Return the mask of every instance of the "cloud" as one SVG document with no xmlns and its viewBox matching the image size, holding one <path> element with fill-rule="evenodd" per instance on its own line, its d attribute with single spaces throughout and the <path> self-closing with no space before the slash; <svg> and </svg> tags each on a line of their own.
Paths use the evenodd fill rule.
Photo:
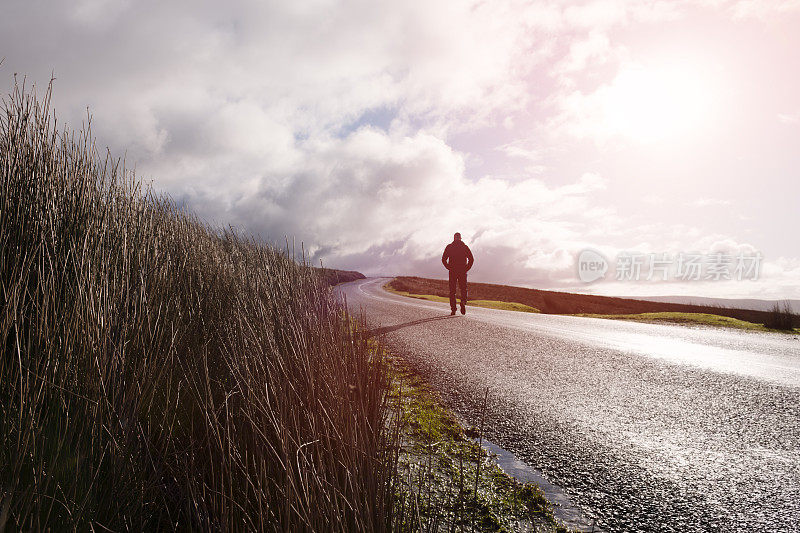
<svg viewBox="0 0 800 533">
<path fill-rule="evenodd" d="M 284 234 L 302 240 L 312 261 L 322 260 L 336 267 L 357 259 L 365 273 L 397 273 L 413 271 L 438 274 L 438 262 L 430 260 L 439 256 L 444 242 L 457 230 L 482 253 L 473 275 L 494 280 L 499 264 L 520 279 L 543 276 L 548 267 L 564 263 L 564 246 L 579 246 L 591 227 L 597 225 L 591 196 L 605 187 L 607 182 L 597 174 L 586 173 L 571 183 L 552 188 L 539 179 L 527 178 L 515 182 L 489 177 L 473 181 L 464 177 L 464 158 L 439 138 L 421 131 L 412 136 L 395 135 L 366 126 L 343 138 L 308 141 L 299 146 L 299 166 L 291 173 L 265 174 L 248 187 L 222 193 L 216 188 L 199 189 L 184 199 L 207 218 L 231 221 L 241 227 L 280 239 Z M 519 250 L 498 260 L 490 250 L 508 250 L 512 248 Z M 314 214 L 301 218 L 298 213 Z"/>
<path fill-rule="evenodd" d="M 795 113 L 779 113 L 777 116 L 779 122 L 790 125 L 800 123 L 800 112 Z"/>
<path fill-rule="evenodd" d="M 513 16 L 509 6 L 447 2 L 407 2 L 395 6 L 391 17 L 385 16 L 385 6 L 369 3 L 320 2 L 303 8 L 291 2 L 263 5 L 241 2 L 199 5 L 192 2 L 122 2 L 94 0 L 80 3 L 76 9 L 60 4 L 32 6 L 12 0 L 1 41 L 13 66 L 42 79 L 41 72 L 29 72 L 31 62 L 46 73 L 55 68 L 59 101 L 68 109 L 82 110 L 90 103 L 100 126 L 118 117 L 106 118 L 118 105 L 158 122 L 168 107 L 183 105 L 185 97 L 209 110 L 231 101 L 250 100 L 277 122 L 288 124 L 294 132 L 311 133 L 342 127 L 372 108 L 400 107 L 405 118 L 420 116 L 439 118 L 462 113 L 461 120 L 472 120 L 497 108 L 521 106 L 527 94 L 512 74 L 529 48 L 529 27 L 521 23 L 506 24 Z M 54 31 L 40 31 L 34 52 L 18 50 L 16 43 L 28 42 L 27 28 L 52 25 Z M 136 133 L 113 139 L 127 146 L 131 139 L 147 132 L 144 123 Z M 142 151 L 159 149 L 158 143 L 142 143 Z M 110 126 L 101 133 L 114 133 Z M 78 85 L 85 91 L 72 92 Z"/>
<path fill-rule="evenodd" d="M 655 194 L 648 194 L 642 197 L 642 201 L 646 203 L 651 205 L 658 206 L 665 204 L 665 200 L 662 196 Z"/>
<path fill-rule="evenodd" d="M 569 80 L 568 75 L 576 73 L 581 73 L 585 72 L 590 62 L 595 66 L 600 66 L 612 59 L 614 52 L 608 35 L 596 30 L 592 30 L 587 37 L 573 41 L 569 46 L 569 50 L 561 62 L 558 63 L 554 69 L 555 73 L 564 80 Z"/>
<path fill-rule="evenodd" d="M 629 244 L 679 247 L 707 235 L 727 239 L 707 226 L 672 223 L 672 213 L 659 220 L 651 207 L 645 220 L 631 216 L 627 189 L 641 174 L 641 152 L 629 152 L 631 132 L 609 121 L 608 102 L 626 68 L 637 65 L 635 56 L 655 42 L 647 32 L 690 16 L 696 4 L 658 0 L 599 0 L 582 2 L 500 0 L 492 2 L 454 0 L 391 2 L 340 1 L 203 3 L 114 0 L 83 0 L 73 4 L 8 0 L 0 23 L 0 78 L 10 83 L 14 71 L 43 86 L 55 72 L 54 103 L 60 119 L 76 126 L 85 121 L 88 106 L 96 139 L 136 166 L 138 175 L 217 225 L 231 224 L 279 243 L 285 235 L 304 242 L 313 261 L 375 273 L 440 274 L 438 259 L 444 241 L 458 229 L 481 254 L 474 279 L 565 287 L 574 277 L 572 254 L 588 245 L 613 251 Z M 711 1 L 702 8 L 719 16 L 769 17 L 756 3 Z M 660 191 L 649 191 L 651 204 L 678 208 L 691 201 L 675 192 L 673 206 Z M 694 208 L 720 204 L 713 190 L 694 191 Z M 771 11 L 788 13 L 791 2 L 772 2 Z M 789 123 L 796 116 L 783 113 L 777 119 Z M 643 42 L 623 37 L 644 32 Z M 795 109 L 794 103 L 782 102 L 780 109 Z"/>
<path fill-rule="evenodd" d="M 686 204 L 692 207 L 702 208 L 712 206 L 726 206 L 731 205 L 732 202 L 729 200 L 717 198 L 699 198 L 692 201 Z"/>
<path fill-rule="evenodd" d="M 739 0 L 732 3 L 731 9 L 735 17 L 744 19 L 747 18 L 755 18 L 764 19 L 778 14 L 782 14 L 800 10 L 800 1 L 796 0 Z"/>
</svg>

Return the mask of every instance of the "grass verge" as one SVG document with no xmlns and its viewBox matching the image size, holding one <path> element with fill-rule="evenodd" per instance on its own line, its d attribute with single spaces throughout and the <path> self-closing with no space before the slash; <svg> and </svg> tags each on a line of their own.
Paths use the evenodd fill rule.
<svg viewBox="0 0 800 533">
<path fill-rule="evenodd" d="M 540 311 L 536 308 L 515 302 L 506 302 L 494 300 L 468 300 L 468 305 L 479 307 L 498 309 L 532 313 L 539 313 Z M 383 288 L 389 292 L 403 296 L 437 302 L 449 303 L 449 298 L 435 295 L 425 294 L 414 294 L 397 290 L 386 284 Z"/>
<path fill-rule="evenodd" d="M 390 400 L 398 407 L 400 443 L 397 460 L 396 531 L 470 531 L 499 532 L 512 531 L 567 532 L 567 528 L 557 522 L 552 513 L 552 507 L 536 484 L 520 483 L 503 472 L 481 445 L 469 437 L 480 438 L 479 430 L 463 428 L 451 412 L 444 407 L 437 393 L 399 358 L 388 355 L 386 359 L 390 368 L 391 386 Z"/>
<path fill-rule="evenodd" d="M 622 315 L 608 314 L 577 314 L 572 316 L 643 322 L 652 323 L 664 323 L 688 325 L 695 325 L 765 332 L 788 332 L 784 330 L 774 329 L 762 325 L 730 317 L 704 313 L 657 312 L 651 313 L 627 314 Z M 798 333 L 800 329 L 794 328 L 793 332 Z"/>
</svg>

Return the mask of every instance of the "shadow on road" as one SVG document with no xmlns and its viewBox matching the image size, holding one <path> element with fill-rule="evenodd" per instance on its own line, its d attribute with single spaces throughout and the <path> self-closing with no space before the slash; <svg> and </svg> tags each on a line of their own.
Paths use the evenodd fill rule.
<svg viewBox="0 0 800 533">
<path fill-rule="evenodd" d="M 417 325 L 433 321 L 450 319 L 456 316 L 445 315 L 443 316 L 438 316 L 421 319 L 395 325 L 371 329 L 366 332 L 366 337 L 373 337 L 395 331 L 403 328 Z"/>
</svg>

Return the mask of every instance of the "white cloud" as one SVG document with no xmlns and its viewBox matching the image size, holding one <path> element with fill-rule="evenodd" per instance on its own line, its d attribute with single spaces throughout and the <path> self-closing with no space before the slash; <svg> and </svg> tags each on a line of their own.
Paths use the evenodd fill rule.
<svg viewBox="0 0 800 533">
<path fill-rule="evenodd" d="M 85 26 L 90 29 L 107 28 L 131 6 L 129 0 L 82 0 L 75 3 L 74 7 L 70 14 L 71 19 Z"/>
<path fill-rule="evenodd" d="M 299 165 L 291 175 L 263 175 L 250 189 L 227 190 L 224 194 L 210 187 L 186 199 L 206 217 L 233 220 L 238 225 L 279 238 L 284 234 L 303 240 L 313 258 L 336 262 L 344 258 L 360 257 L 360 268 L 370 273 L 407 271 L 431 260 L 454 231 L 461 231 L 474 247 L 485 251 L 473 274 L 488 280 L 496 276 L 487 250 L 508 249 L 511 242 L 517 251 L 502 260 L 520 278 L 544 275 L 548 262 L 564 262 L 564 254 L 555 252 L 574 241 L 578 245 L 591 227 L 597 226 L 590 196 L 607 185 L 602 177 L 588 172 L 573 183 L 551 188 L 541 180 L 530 178 L 512 182 L 490 176 L 474 181 L 464 178 L 464 158 L 439 139 L 422 131 L 412 136 L 398 136 L 366 126 L 343 138 L 308 141 L 300 145 Z M 435 262 L 427 273 L 437 273 Z M 299 218 L 298 213 L 314 214 Z"/>
<path fill-rule="evenodd" d="M 780 113 L 776 116 L 780 122 L 784 124 L 795 124 L 800 123 L 800 111 L 795 113 Z"/>
<path fill-rule="evenodd" d="M 543 156 L 540 149 L 526 147 L 525 143 L 519 142 L 512 142 L 499 147 L 496 149 L 511 157 L 519 158 L 535 162 L 541 161 Z"/>
<path fill-rule="evenodd" d="M 594 141 L 603 144 L 613 141 L 662 145 L 674 141 L 685 142 L 691 136 L 700 135 L 715 122 L 719 104 L 713 88 L 716 80 L 707 76 L 699 66 L 684 62 L 673 65 L 648 65 L 624 60 L 619 63 L 613 79 L 588 89 L 570 88 L 571 82 L 565 85 L 565 90 L 551 98 L 557 113 L 548 124 L 548 128 L 553 134 Z"/>
<path fill-rule="evenodd" d="M 732 202 L 729 200 L 717 198 L 699 198 L 687 203 L 688 206 L 702 208 L 712 206 L 726 206 L 731 205 Z"/>
<path fill-rule="evenodd" d="M 583 73 L 591 62 L 595 66 L 600 66 L 610 60 L 613 54 L 613 50 L 608 35 L 595 30 L 590 32 L 586 38 L 573 41 L 569 47 L 569 51 L 564 58 L 555 68 L 555 72 L 562 77 L 578 72 Z"/>
<path fill-rule="evenodd" d="M 731 7 L 732 11 L 737 18 L 765 18 L 779 14 L 800 10 L 800 0 L 740 0 L 733 2 Z"/>
<path fill-rule="evenodd" d="M 580 154 L 585 139 L 611 152 L 628 141 L 618 123 L 609 123 L 608 100 L 622 69 L 633 64 L 634 49 L 618 38 L 619 29 L 681 19 L 694 4 L 657 0 L 601 0 L 585 2 L 462 1 L 359 2 L 324 0 L 309 2 L 257 3 L 236 0 L 222 4 L 112 0 L 83 0 L 76 4 L 8 0 L 0 23 L 0 79 L 19 72 L 42 85 L 55 72 L 55 104 L 60 118 L 78 126 L 90 108 L 97 140 L 136 165 L 139 175 L 217 224 L 231 223 L 278 241 L 285 235 L 303 240 L 314 257 L 335 265 L 378 272 L 440 273 L 435 259 L 448 236 L 458 229 L 482 253 L 474 275 L 485 280 L 561 285 L 574 275 L 570 254 L 586 245 L 613 248 L 624 242 L 679 247 L 708 235 L 719 241 L 728 238 L 703 228 L 654 220 L 641 223 L 619 213 L 627 209 L 618 186 L 621 165 L 602 164 L 603 150 Z M 759 17 L 754 4 L 723 2 L 710 8 Z M 703 197 L 694 206 L 728 205 Z M 791 2 L 773 2 L 771 10 L 786 10 Z M 790 123 L 797 116 L 784 113 L 777 120 Z"/>
<path fill-rule="evenodd" d="M 648 194 L 642 197 L 642 201 L 646 203 L 651 205 L 658 206 L 665 204 L 665 200 L 662 196 L 655 194 Z"/>
</svg>

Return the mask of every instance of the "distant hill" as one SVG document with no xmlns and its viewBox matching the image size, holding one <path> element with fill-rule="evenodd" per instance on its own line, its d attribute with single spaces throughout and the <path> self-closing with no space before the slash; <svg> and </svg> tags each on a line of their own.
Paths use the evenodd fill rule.
<svg viewBox="0 0 800 533">
<path fill-rule="evenodd" d="M 664 312 L 693 313 L 704 313 L 730 317 L 758 324 L 764 324 L 771 321 L 771 313 L 764 309 L 734 308 L 715 303 L 706 302 L 697 305 L 677 302 L 668 302 L 642 298 L 636 299 L 569 293 L 483 283 L 469 283 L 469 300 L 490 300 L 519 303 L 536 308 L 545 313 L 556 314 L 592 314 L 615 315 Z M 449 293 L 447 280 L 442 280 L 414 277 L 398 277 L 390 282 L 390 287 L 396 290 L 416 294 L 429 294 L 446 297 Z M 795 315 L 792 319 L 795 326 L 800 325 L 800 317 Z M 695 301 L 704 300 L 725 300 L 694 298 Z M 727 300 L 727 302 L 737 302 L 737 300 Z"/>
<path fill-rule="evenodd" d="M 775 300 L 753 299 L 739 299 L 686 296 L 657 296 L 655 297 L 638 297 L 639 300 L 655 302 L 686 304 L 691 305 L 714 306 L 765 311 L 772 310 L 777 303 L 781 303 L 788 301 L 794 313 L 800 313 L 800 300 Z"/>
<path fill-rule="evenodd" d="M 359 272 L 355 271 L 347 271 L 334 269 L 314 267 L 314 269 L 328 285 L 332 286 L 343 283 L 365 278 L 365 276 Z"/>
</svg>

